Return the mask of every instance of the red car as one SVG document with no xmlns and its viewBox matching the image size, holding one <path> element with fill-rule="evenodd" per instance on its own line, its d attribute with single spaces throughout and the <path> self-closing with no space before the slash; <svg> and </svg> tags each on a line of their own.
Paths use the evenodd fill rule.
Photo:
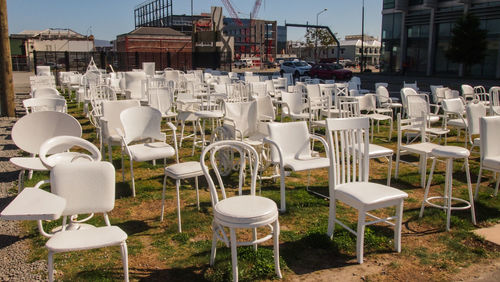
<svg viewBox="0 0 500 282">
<path fill-rule="evenodd" d="M 327 79 L 342 80 L 346 80 L 346 81 L 351 79 L 353 75 L 352 71 L 343 68 L 343 66 L 339 64 L 320 63 L 313 66 L 309 71 L 309 75 L 314 78 Z"/>
</svg>

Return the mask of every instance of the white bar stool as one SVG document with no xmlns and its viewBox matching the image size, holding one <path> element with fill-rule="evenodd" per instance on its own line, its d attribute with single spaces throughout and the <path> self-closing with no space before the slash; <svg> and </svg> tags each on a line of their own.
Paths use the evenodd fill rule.
<svg viewBox="0 0 500 282">
<path fill-rule="evenodd" d="M 431 155 L 435 157 L 433 160 L 429 177 L 426 187 L 419 216 L 421 218 L 423 214 L 426 203 L 427 204 L 433 207 L 444 209 L 447 213 L 447 219 L 446 230 L 449 231 L 450 227 L 451 210 L 458 210 L 471 209 L 472 221 L 474 225 L 476 224 L 475 213 L 470 176 L 468 159 L 470 152 L 466 148 L 455 146 L 439 146 L 441 147 L 435 148 L 431 151 Z M 469 201 L 460 198 L 452 197 L 453 162 L 454 159 L 464 159 L 464 166 L 466 174 L 469 198 Z M 438 196 L 428 197 L 430 187 L 437 158 L 446 159 L 446 171 L 444 192 L 444 196 Z M 466 204 L 465 206 L 457 207 L 452 207 L 452 201 L 454 200 Z M 441 199 L 445 200 L 445 205 L 440 205 L 430 202 L 436 199 Z"/>
</svg>

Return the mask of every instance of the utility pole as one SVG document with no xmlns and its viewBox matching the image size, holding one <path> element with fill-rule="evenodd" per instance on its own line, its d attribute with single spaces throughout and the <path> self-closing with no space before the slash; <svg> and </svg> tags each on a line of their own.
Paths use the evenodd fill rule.
<svg viewBox="0 0 500 282">
<path fill-rule="evenodd" d="M 362 19 L 361 44 L 361 57 L 360 72 L 363 72 L 364 68 L 364 14 L 365 16 L 364 9 L 364 5 L 365 1 L 363 0 L 362 1 Z"/>
<path fill-rule="evenodd" d="M 0 113 L 3 116 L 15 117 L 14 91 L 13 86 L 12 65 L 10 45 L 8 30 L 7 5 L 7 0 L 0 0 L 0 35 L 1 39 L 0 48 L 0 57 L 2 61 L 0 63 L 0 94 L 1 98 L 0 103 L 1 108 Z"/>
<path fill-rule="evenodd" d="M 318 63 L 318 54 L 317 50 L 318 46 L 318 28 L 316 28 L 315 31 L 315 44 L 314 57 L 315 63 Z M 327 8 L 324 8 L 324 9 L 316 14 L 316 26 L 318 26 L 318 23 L 319 15 L 327 11 Z"/>
</svg>

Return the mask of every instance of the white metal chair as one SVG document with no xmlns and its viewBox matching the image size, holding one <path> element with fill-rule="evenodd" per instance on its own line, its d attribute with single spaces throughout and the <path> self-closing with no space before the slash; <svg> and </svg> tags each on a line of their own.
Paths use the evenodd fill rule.
<svg viewBox="0 0 500 282">
<path fill-rule="evenodd" d="M 57 253 L 83 250 L 87 250 L 118 245 L 121 249 L 124 276 L 124 280 L 128 282 L 128 260 L 126 239 L 127 235 L 123 230 L 116 226 L 111 225 L 107 213 L 111 211 L 114 207 L 115 199 L 115 171 L 113 166 L 107 162 L 76 162 L 78 163 L 60 164 L 55 166 L 51 171 L 51 189 L 53 193 L 58 195 L 66 200 L 66 207 L 62 215 L 65 216 L 77 214 L 99 213 L 103 213 L 106 226 L 79 230 L 67 230 L 64 228 L 59 232 L 54 235 L 46 242 L 45 246 L 48 250 L 48 278 L 50 282 L 54 280 L 54 271 L 53 256 Z"/>
<path fill-rule="evenodd" d="M 382 85 L 381 85 L 376 88 L 376 94 L 378 106 L 376 107 L 382 109 L 386 108 L 389 108 L 393 110 L 397 110 L 401 111 L 402 105 L 401 103 L 393 102 L 393 101 L 390 97 L 387 88 Z"/>
<path fill-rule="evenodd" d="M 477 198 L 483 170 L 488 170 L 492 171 L 497 175 L 494 195 L 497 196 L 500 182 L 500 177 L 496 174 L 500 172 L 500 147 L 498 144 L 500 137 L 500 116 L 494 116 L 492 117 L 484 117 L 480 118 L 480 144 L 481 142 L 480 151 L 481 156 L 480 159 L 480 168 L 474 197 Z"/>
<path fill-rule="evenodd" d="M 275 270 L 278 277 L 282 278 L 279 262 L 279 238 L 280 228 L 278 219 L 279 213 L 275 202 L 267 198 L 256 196 L 256 183 L 258 171 L 259 159 L 258 153 L 251 146 L 239 141 L 226 140 L 212 143 L 203 150 L 200 160 L 202 168 L 210 189 L 211 200 L 213 208 L 214 218 L 212 225 L 213 232 L 211 253 L 210 258 L 210 265 L 214 264 L 216 253 L 216 249 L 218 240 L 223 241 L 227 246 L 231 248 L 232 268 L 233 281 L 238 281 L 237 246 L 252 245 L 257 249 L 257 244 L 273 238 Z M 240 158 L 239 162 L 240 166 L 238 186 L 238 196 L 229 197 L 229 191 L 226 191 L 225 186 L 219 173 L 216 154 L 222 150 L 228 150 L 233 150 L 239 154 Z M 243 195 L 243 187 L 245 174 L 246 160 L 251 168 L 250 191 L 250 195 Z M 238 241 L 236 235 L 236 229 L 252 229 L 252 236 L 250 240 L 245 242 Z M 217 184 L 220 190 L 221 197 L 220 198 L 215 184 L 210 174 L 209 168 L 205 162 L 209 157 L 211 166 L 217 180 Z M 257 238 L 257 227 L 269 227 L 271 233 L 261 238 Z M 229 239 L 227 232 L 229 228 Z"/>
<path fill-rule="evenodd" d="M 24 186 L 24 176 L 25 170 L 30 170 L 30 179 L 32 171 L 47 171 L 47 169 L 42 163 L 37 155 L 39 154 L 40 146 L 47 140 L 53 137 L 64 135 L 81 137 L 82 133 L 82 129 L 78 121 L 73 117 L 65 113 L 50 111 L 42 111 L 33 113 L 25 116 L 18 120 L 12 129 L 11 135 L 15 145 L 32 156 L 28 157 L 13 157 L 9 161 L 21 169 L 19 176 L 18 187 L 19 192 Z M 57 148 L 53 153 L 65 151 L 67 148 Z"/>
<path fill-rule="evenodd" d="M 161 113 L 156 109 L 149 107 L 134 107 L 123 110 L 120 115 L 120 119 L 123 127 L 123 132 L 120 134 L 122 139 L 122 175 L 123 181 L 125 180 L 123 155 L 124 151 L 128 154 L 130 160 L 130 164 L 133 196 L 135 197 L 135 182 L 133 170 L 133 161 L 137 162 L 152 161 L 158 159 L 164 159 L 165 166 L 165 159 L 175 156 L 175 149 L 171 146 L 165 143 L 166 136 L 161 131 Z"/>
<path fill-rule="evenodd" d="M 368 118 L 337 119 L 327 119 L 327 137 L 330 150 L 328 152 L 330 162 L 329 171 L 329 182 L 330 206 L 328 228 L 327 234 L 332 238 L 336 224 L 340 225 L 357 236 L 356 251 L 358 263 L 363 263 L 363 251 L 365 226 L 376 223 L 384 222 L 394 226 L 394 245 L 397 252 L 401 252 L 401 226 L 403 214 L 403 207 L 404 199 L 408 197 L 407 193 L 388 186 L 369 182 L 369 158 L 367 154 L 360 154 L 356 152 L 368 152 L 369 135 L 369 123 Z M 358 210 L 358 217 L 357 230 L 355 231 L 339 220 L 336 214 L 336 200 L 342 202 Z M 380 218 L 367 212 L 377 209 L 395 207 L 395 215 L 384 218 Z M 375 219 L 372 221 L 366 221 L 367 216 Z M 357 150 L 351 150 L 352 147 L 357 147 Z M 390 222 L 395 219 L 395 223 Z"/>
<path fill-rule="evenodd" d="M 287 168 L 293 171 L 302 171 L 329 167 L 329 162 L 327 157 L 322 157 L 311 149 L 311 139 L 322 143 L 326 151 L 328 151 L 328 146 L 325 140 L 319 136 L 310 134 L 307 125 L 305 121 L 281 123 L 268 123 L 269 136 L 263 140 L 271 145 L 271 160 L 274 165 L 279 165 L 280 173 L 280 211 L 285 213 L 286 209 L 285 190 L 286 192 L 285 181 L 285 169 Z M 307 189 L 309 191 L 310 176 L 308 176 Z"/>
</svg>

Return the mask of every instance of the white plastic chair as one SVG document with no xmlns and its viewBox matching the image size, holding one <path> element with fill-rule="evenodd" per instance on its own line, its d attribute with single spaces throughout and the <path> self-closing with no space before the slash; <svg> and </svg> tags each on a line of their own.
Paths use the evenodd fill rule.
<svg viewBox="0 0 500 282">
<path fill-rule="evenodd" d="M 145 90 L 143 86 L 143 81 L 146 80 L 147 76 L 144 72 L 140 71 L 141 72 L 126 72 L 124 73 L 125 89 L 126 98 L 129 99 L 135 99 L 140 100 L 147 101 L 147 97 L 145 95 Z"/>
<path fill-rule="evenodd" d="M 116 101 L 104 101 L 102 104 L 102 115 L 99 120 L 100 126 L 100 149 L 103 154 L 105 154 L 104 145 L 107 145 L 108 155 L 108 160 L 112 163 L 112 145 L 121 145 L 121 138 L 119 134 L 116 130 L 117 128 L 123 130 L 123 127 L 120 119 L 120 115 L 122 111 L 128 108 L 141 106 L 139 100 L 118 100 Z"/>
<path fill-rule="evenodd" d="M 46 242 L 45 246 L 48 250 L 48 278 L 50 282 L 54 280 L 54 271 L 53 256 L 57 253 L 93 249 L 111 246 L 120 246 L 124 273 L 124 280 L 128 282 L 128 260 L 126 239 L 127 235 L 123 230 L 116 226 L 111 226 L 107 213 L 111 211 L 114 207 L 115 199 L 115 171 L 113 166 L 107 162 L 79 162 L 73 163 L 56 165 L 51 171 L 51 189 L 54 194 L 58 195 L 66 200 L 66 207 L 62 215 L 65 216 L 77 214 L 99 213 L 103 213 L 106 226 L 79 230 L 67 230 L 64 228 L 53 236 Z"/>
<path fill-rule="evenodd" d="M 327 119 L 327 137 L 330 150 L 328 154 L 330 162 L 329 176 L 330 209 L 327 235 L 332 237 L 337 223 L 357 236 L 356 251 L 358 263 L 363 263 L 363 251 L 365 226 L 380 222 L 384 222 L 394 226 L 394 245 L 397 252 L 401 252 L 401 226 L 403 214 L 403 207 L 404 199 L 408 197 L 407 193 L 388 186 L 369 182 L 369 155 L 356 153 L 368 150 L 369 137 L 368 139 L 369 122 L 367 118 L 351 118 L 349 119 Z M 337 200 L 346 204 L 358 210 L 358 218 L 357 231 L 353 230 L 336 218 L 336 204 Z M 369 211 L 390 207 L 395 207 L 395 215 L 385 218 L 380 218 L 369 213 Z M 373 217 L 374 221 L 366 221 L 366 216 Z M 351 150 L 352 147 L 357 147 L 357 150 Z M 395 219 L 395 224 L 389 221 Z"/>
<path fill-rule="evenodd" d="M 274 165 L 279 165 L 280 173 L 280 211 L 285 213 L 286 209 L 285 190 L 286 192 L 285 181 L 285 168 L 290 169 L 293 171 L 302 171 L 329 167 L 329 162 L 327 157 L 322 157 L 311 149 L 311 139 L 322 143 L 326 151 L 328 151 L 328 146 L 325 140 L 319 136 L 310 134 L 307 125 L 306 121 L 297 121 L 299 122 L 279 123 L 268 123 L 269 136 L 263 140 L 271 145 L 271 160 Z M 310 175 L 309 175 L 306 189 L 309 191 Z"/>
<path fill-rule="evenodd" d="M 306 111 L 307 107 L 307 103 L 306 103 L 302 94 L 296 93 L 282 92 L 282 116 L 281 121 L 286 116 L 290 117 L 293 120 L 308 120 L 310 117 L 309 113 Z"/>
<path fill-rule="evenodd" d="M 472 86 L 467 84 L 462 84 L 461 87 L 462 93 L 462 97 L 467 100 L 468 99 L 473 99 L 474 97 L 474 90 Z"/>
<path fill-rule="evenodd" d="M 278 219 L 279 213 L 275 202 L 267 198 L 256 196 L 256 184 L 258 169 L 259 157 L 254 148 L 242 142 L 228 140 L 218 142 L 212 143 L 203 150 L 200 160 L 203 171 L 209 186 L 214 216 L 212 227 L 213 232 L 211 253 L 210 258 L 210 265 L 214 264 L 216 253 L 216 249 L 218 240 L 223 241 L 227 246 L 231 248 L 232 270 L 233 281 L 238 281 L 237 246 L 247 245 L 253 245 L 256 250 L 257 244 L 273 238 L 274 258 L 276 275 L 280 278 L 282 277 L 279 262 L 279 238 L 280 228 Z M 241 157 L 239 161 L 240 165 L 239 177 L 238 196 L 229 197 L 229 192 L 226 192 L 225 186 L 219 173 L 216 154 L 222 150 L 229 150 L 235 150 Z M 247 159 L 251 168 L 250 191 L 250 195 L 242 195 L 244 179 L 244 171 Z M 250 240 L 245 242 L 238 242 L 236 235 L 236 229 L 252 229 L 252 236 Z M 208 156 L 220 190 L 221 198 L 217 190 L 216 185 L 212 179 L 208 166 L 205 162 Z M 269 227 L 270 233 L 261 238 L 257 237 L 257 227 Z M 229 228 L 229 239 L 227 232 Z"/>
<path fill-rule="evenodd" d="M 23 105 L 26 111 L 26 115 L 34 112 L 49 111 L 66 112 L 66 100 L 57 98 L 31 98 L 23 100 Z"/>
<path fill-rule="evenodd" d="M 18 187 L 19 192 L 24 186 L 24 176 L 25 170 L 30 170 L 30 179 L 32 171 L 47 171 L 47 169 L 42 163 L 37 155 L 39 154 L 40 146 L 47 140 L 53 137 L 63 135 L 81 137 L 82 133 L 82 129 L 78 121 L 73 117 L 65 113 L 50 111 L 42 111 L 33 113 L 25 116 L 18 120 L 13 126 L 11 135 L 15 145 L 25 152 L 31 154 L 31 157 L 13 157 L 9 161 L 21 169 L 19 176 Z M 66 151 L 66 147 L 56 149 L 51 153 L 61 152 Z"/>
<path fill-rule="evenodd" d="M 484 117 L 480 118 L 480 144 L 481 142 L 480 151 L 480 168 L 474 198 L 478 199 L 477 198 L 483 170 L 488 170 L 492 171 L 497 175 L 500 171 L 500 147 L 498 144 L 500 137 L 500 116 L 494 116 L 492 117 Z M 497 196 L 500 182 L 500 177 L 497 176 L 495 188 L 494 195 Z"/>
<path fill-rule="evenodd" d="M 401 103 L 393 102 L 393 101 L 390 97 L 387 88 L 382 85 L 380 85 L 376 88 L 376 92 L 377 102 L 378 103 L 377 108 L 382 108 L 380 109 L 388 108 L 392 110 L 397 110 L 401 111 L 402 105 Z"/>
<path fill-rule="evenodd" d="M 160 112 L 156 109 L 149 107 L 134 107 L 123 110 L 120 114 L 120 118 L 123 127 L 123 131 L 121 135 L 122 141 L 122 175 L 123 181 L 125 181 L 123 153 L 125 152 L 129 155 L 131 174 L 133 196 L 135 197 L 135 182 L 133 170 L 133 161 L 137 162 L 152 161 L 158 159 L 164 159 L 165 166 L 165 159 L 175 156 L 175 149 L 171 146 L 165 143 L 166 136 L 161 131 L 161 123 L 162 117 Z"/>
</svg>

